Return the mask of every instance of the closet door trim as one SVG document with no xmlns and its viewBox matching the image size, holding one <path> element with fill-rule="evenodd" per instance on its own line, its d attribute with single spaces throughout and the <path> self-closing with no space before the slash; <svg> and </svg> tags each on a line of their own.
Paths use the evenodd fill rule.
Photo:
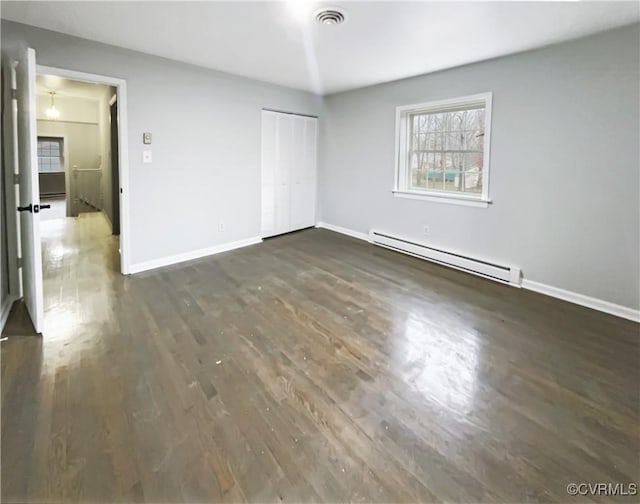
<svg viewBox="0 0 640 504">
<path fill-rule="evenodd" d="M 261 236 L 265 238 L 314 226 L 317 213 L 317 160 L 318 120 L 316 116 L 264 109 L 262 110 L 261 137 Z M 301 215 L 297 216 L 292 212 L 294 200 L 300 204 L 300 189 L 295 182 L 301 175 L 305 177 L 307 190 L 314 194 L 302 199 L 309 202 L 310 208 L 299 208 Z M 308 159 L 308 139 L 307 131 L 309 123 L 313 123 L 313 159 Z M 290 130 L 290 153 L 283 155 L 281 150 L 288 147 L 282 144 L 282 134 L 285 127 Z M 281 187 L 282 167 L 280 163 L 287 159 L 290 166 L 286 167 L 289 182 L 285 190 Z M 266 124 L 266 117 L 274 117 L 272 134 L 267 139 Z M 302 123 L 301 145 L 295 146 L 296 129 Z M 270 168 L 271 190 L 264 184 Z M 273 156 L 271 168 L 267 166 L 268 161 L 265 156 L 268 152 Z M 301 151 L 302 155 L 296 164 L 295 150 Z M 275 143 L 270 150 L 265 144 L 268 139 Z M 287 216 L 277 211 L 286 207 L 289 212 Z M 265 197 L 273 197 L 271 202 L 265 201 Z M 310 171 L 313 176 L 307 178 Z M 296 118 L 302 119 L 301 123 Z"/>
</svg>

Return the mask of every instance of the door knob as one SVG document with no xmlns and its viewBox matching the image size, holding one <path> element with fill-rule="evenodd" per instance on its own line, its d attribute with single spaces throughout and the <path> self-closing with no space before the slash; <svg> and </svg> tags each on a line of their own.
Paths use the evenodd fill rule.
<svg viewBox="0 0 640 504">
<path fill-rule="evenodd" d="M 34 213 L 39 213 L 40 209 L 48 209 L 50 208 L 50 204 L 37 205 L 30 204 L 27 206 L 21 206 L 17 207 L 18 212 L 28 211 Z"/>
</svg>

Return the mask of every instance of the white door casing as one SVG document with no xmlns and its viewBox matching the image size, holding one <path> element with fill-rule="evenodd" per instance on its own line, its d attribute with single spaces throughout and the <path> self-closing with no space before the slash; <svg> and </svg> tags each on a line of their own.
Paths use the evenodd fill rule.
<svg viewBox="0 0 640 504">
<path fill-rule="evenodd" d="M 51 75 L 63 78 L 116 87 L 116 99 L 111 99 L 118 102 L 118 152 L 119 180 L 120 232 L 120 272 L 125 275 L 131 273 L 130 230 L 129 180 L 128 133 L 128 111 L 127 85 L 126 80 L 119 78 L 49 66 L 37 65 L 36 70 L 39 75 Z"/>
</svg>

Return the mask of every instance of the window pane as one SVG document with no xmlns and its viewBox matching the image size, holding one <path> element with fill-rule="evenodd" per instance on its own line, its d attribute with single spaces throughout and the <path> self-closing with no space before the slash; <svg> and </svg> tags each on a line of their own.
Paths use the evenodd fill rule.
<svg viewBox="0 0 640 504">
<path fill-rule="evenodd" d="M 468 110 L 465 120 L 465 124 L 464 129 L 470 130 L 477 129 L 482 129 L 484 126 L 484 116 L 485 110 L 483 109 Z"/>
<path fill-rule="evenodd" d="M 426 133 L 429 129 L 429 119 L 428 115 L 413 115 L 413 132 L 416 134 L 422 134 Z"/>
<path fill-rule="evenodd" d="M 416 169 L 412 171 L 411 187 L 415 189 L 427 189 L 427 171 L 420 169 Z"/>
<path fill-rule="evenodd" d="M 445 173 L 444 182 L 443 187 L 445 191 L 457 191 L 459 186 L 460 176 L 461 171 L 454 169 L 448 169 Z"/>
<path fill-rule="evenodd" d="M 62 139 L 50 139 L 38 138 L 37 148 L 38 158 L 38 168 L 39 172 L 64 172 L 62 158 Z"/>
<path fill-rule="evenodd" d="M 410 187 L 421 189 L 426 189 L 426 172 L 429 161 L 429 154 L 427 153 L 421 152 L 412 154 L 411 159 L 411 174 Z"/>
<path fill-rule="evenodd" d="M 476 102 L 470 104 L 468 108 L 461 107 L 447 110 L 409 113 L 406 117 L 407 122 L 406 133 L 409 137 L 401 140 L 408 150 L 406 160 L 406 184 L 409 189 L 459 193 L 481 194 L 483 185 L 483 162 L 485 109 Z"/>
<path fill-rule="evenodd" d="M 459 131 L 464 130 L 464 126 L 466 111 L 458 111 L 449 113 L 449 125 L 448 129 L 451 131 Z"/>
<path fill-rule="evenodd" d="M 472 154 L 466 154 L 465 164 L 466 168 L 464 180 L 464 190 L 467 192 L 473 192 L 478 193 L 482 191 L 482 180 L 483 158 L 483 153 L 474 153 Z"/>
<path fill-rule="evenodd" d="M 465 134 L 463 130 L 459 131 L 451 132 L 446 133 L 446 150 L 461 150 L 465 149 Z"/>
<path fill-rule="evenodd" d="M 429 131 L 434 132 L 441 132 L 445 130 L 446 120 L 446 115 L 441 113 L 436 113 L 434 114 L 429 114 L 430 118 L 429 125 Z"/>
<path fill-rule="evenodd" d="M 443 170 L 432 170 L 428 172 L 428 188 L 434 190 L 442 190 Z"/>
<path fill-rule="evenodd" d="M 445 135 L 440 133 L 433 133 L 428 135 L 427 139 L 428 149 L 431 150 L 435 150 L 440 151 L 444 150 L 445 146 Z"/>
</svg>

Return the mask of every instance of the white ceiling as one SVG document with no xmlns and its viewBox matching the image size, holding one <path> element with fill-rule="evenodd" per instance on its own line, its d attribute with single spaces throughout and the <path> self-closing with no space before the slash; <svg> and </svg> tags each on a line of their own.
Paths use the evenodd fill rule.
<svg viewBox="0 0 640 504">
<path fill-rule="evenodd" d="M 640 21 L 640 4 L 636 2 L 381 2 L 336 0 L 330 3 L 301 0 L 278 2 L 97 2 L 3 1 L 0 14 L 3 18 L 118 46 L 286 86 L 327 94 L 435 71 L 535 48 Z M 347 11 L 348 21 L 338 26 L 319 25 L 311 21 L 313 11 L 323 5 L 339 6 Z"/>
<path fill-rule="evenodd" d="M 55 92 L 57 96 L 63 96 L 98 100 L 104 95 L 106 86 L 104 85 L 72 80 L 50 75 L 38 75 L 36 78 L 36 92 L 40 95 L 47 95 L 51 92 Z"/>
</svg>

